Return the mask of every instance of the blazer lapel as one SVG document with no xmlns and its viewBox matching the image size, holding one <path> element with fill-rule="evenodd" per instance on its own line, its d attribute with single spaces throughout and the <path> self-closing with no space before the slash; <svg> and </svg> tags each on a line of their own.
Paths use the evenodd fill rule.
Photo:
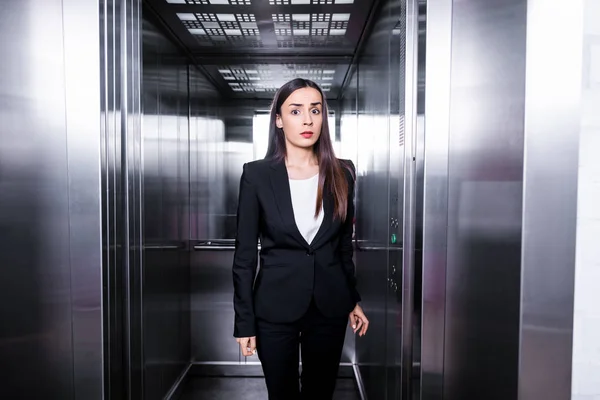
<svg viewBox="0 0 600 400">
<path fill-rule="evenodd" d="M 293 237 L 304 246 L 308 248 L 309 245 L 301 234 L 295 221 L 292 204 L 288 173 L 284 162 L 273 161 L 271 165 L 272 169 L 270 177 L 272 188 L 280 215 L 284 225 L 288 228 Z"/>
</svg>

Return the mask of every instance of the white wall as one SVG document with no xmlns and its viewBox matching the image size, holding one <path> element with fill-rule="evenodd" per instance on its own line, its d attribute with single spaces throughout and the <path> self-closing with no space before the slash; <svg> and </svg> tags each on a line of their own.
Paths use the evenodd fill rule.
<svg viewBox="0 0 600 400">
<path fill-rule="evenodd" d="M 577 237 L 574 325 L 572 400 L 600 400 L 600 0 L 585 0 L 584 44 L 582 124 L 580 144 Z"/>
</svg>

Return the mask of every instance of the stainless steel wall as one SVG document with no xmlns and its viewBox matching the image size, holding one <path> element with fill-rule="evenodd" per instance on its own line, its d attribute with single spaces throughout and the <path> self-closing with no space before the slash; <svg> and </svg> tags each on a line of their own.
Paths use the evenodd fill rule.
<svg viewBox="0 0 600 400">
<path fill-rule="evenodd" d="M 104 368 L 106 397 L 113 399 L 143 398 L 143 381 L 144 377 L 142 315 L 143 227 L 143 181 L 141 111 L 141 16 L 140 1 L 102 0 L 100 6 L 101 123 L 102 235 L 104 255 L 103 260 Z"/>
<path fill-rule="evenodd" d="M 485 4 L 475 1 L 455 1 L 449 6 L 443 2 L 430 2 L 428 6 L 428 30 L 447 29 L 441 35 L 426 43 L 432 54 L 427 54 L 426 109 L 426 153 L 424 264 L 428 281 L 426 297 L 439 295 L 430 291 L 440 288 L 429 280 L 440 282 L 442 271 L 430 272 L 428 268 L 439 269 L 440 258 L 445 258 L 445 288 L 443 356 L 434 360 L 443 362 L 443 395 L 445 399 L 499 399 L 516 398 L 518 369 L 522 191 L 523 185 L 523 106 L 525 99 L 525 67 L 527 2 L 522 0 L 497 0 Z M 441 322 L 427 319 L 423 331 L 441 340 L 431 329 L 439 329 Z M 444 218 L 448 218 L 445 247 L 435 239 L 443 227 Z M 434 374 L 441 366 L 428 364 L 423 374 Z M 446 211 L 439 207 L 439 195 L 447 197 Z M 439 348 L 440 343 L 423 342 L 423 347 Z M 451 19 L 451 38 L 449 44 L 445 37 Z"/>
<path fill-rule="evenodd" d="M 343 146 L 350 141 L 355 140 L 355 162 L 358 170 L 356 226 L 356 260 L 358 285 L 363 297 L 362 305 L 370 319 L 370 332 L 363 338 L 356 338 L 356 360 L 368 399 L 409 398 L 412 384 L 414 337 L 419 338 L 419 318 L 414 299 L 415 251 L 416 185 L 417 48 L 418 9 L 416 1 L 384 1 L 379 7 L 374 27 L 365 46 L 365 50 L 354 67 L 354 74 L 345 90 L 342 103 L 341 138 Z"/>
<path fill-rule="evenodd" d="M 530 0 L 466 1 L 429 0 L 427 8 L 427 45 L 424 228 L 423 344 L 422 377 L 423 399 L 570 399 L 570 363 L 572 327 L 572 288 L 574 263 L 578 110 L 581 81 L 581 1 L 565 12 L 553 10 L 559 3 Z"/>
<path fill-rule="evenodd" d="M 189 248 L 188 244 L 190 231 L 189 194 L 190 189 L 189 180 L 189 63 L 159 29 L 153 14 L 144 11 L 142 41 L 143 73 L 142 77 L 143 99 L 143 230 L 144 252 L 143 285 L 143 344 L 144 366 L 144 399 L 162 399 L 187 367 L 190 360 L 190 289 Z"/>
<path fill-rule="evenodd" d="M 97 2 L 84 0 L 48 1 L 26 1 L 2 1 L 0 16 L 0 32 L 3 39 L 0 43 L 0 294 L 0 381 L 3 397 L 12 398 L 103 399 L 102 342 L 102 307 L 100 205 L 100 156 L 99 53 L 98 49 L 99 21 Z"/>
<path fill-rule="evenodd" d="M 225 125 L 221 108 L 220 96 L 199 71 L 193 71 L 190 80 L 190 211 L 191 220 L 190 238 L 191 342 L 191 360 L 196 362 L 217 361 L 238 361 L 239 349 L 232 336 L 233 322 L 232 289 L 230 275 L 233 252 L 228 244 L 224 244 L 225 249 L 213 251 L 201 246 L 206 241 L 214 241 L 217 245 L 222 244 L 215 239 L 228 239 L 223 234 L 226 230 L 226 222 L 232 218 L 226 211 L 229 206 L 226 202 L 228 187 L 226 178 L 229 172 L 229 146 L 225 139 Z"/>
<path fill-rule="evenodd" d="M 527 32 L 525 124 L 524 128 L 523 221 L 520 321 L 520 340 L 518 398 L 522 400 L 546 399 L 559 400 L 572 398 L 573 331 L 577 221 L 579 150 L 579 135 L 581 130 L 584 45 L 584 0 L 572 1 L 566 9 L 556 9 L 563 4 L 556 0 L 548 1 L 528 0 Z M 560 48 L 560 60 L 556 60 L 556 48 Z M 551 81 L 552 91 L 546 91 Z M 600 15 L 595 13 L 596 22 Z"/>
</svg>

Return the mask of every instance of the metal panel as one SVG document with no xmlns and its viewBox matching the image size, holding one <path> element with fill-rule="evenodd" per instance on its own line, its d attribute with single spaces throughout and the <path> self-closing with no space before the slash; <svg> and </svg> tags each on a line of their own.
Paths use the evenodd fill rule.
<svg viewBox="0 0 600 400">
<path fill-rule="evenodd" d="M 143 78 L 144 192 L 144 212 L 143 326 L 144 389 L 145 399 L 162 399 L 189 364 L 190 356 L 190 282 L 188 241 L 189 237 L 189 85 L 187 60 L 181 56 L 177 57 L 177 50 L 157 28 L 147 13 L 143 21 Z"/>
<path fill-rule="evenodd" d="M 0 291 L 2 298 L 0 337 L 2 392 L 8 397 L 43 397 L 73 399 L 73 351 L 71 310 L 68 175 L 63 33 L 63 9 L 60 1 L 24 1 L 3 2 L 0 18 L 2 66 L 0 76 L 0 138 L 0 221 L 2 236 L 0 243 Z M 31 376 L 37 376 L 40 380 L 32 386 Z"/>
<path fill-rule="evenodd" d="M 388 209 L 389 217 L 388 222 L 389 236 L 396 235 L 399 245 L 403 247 L 404 237 L 405 172 L 406 130 L 406 119 L 405 115 L 407 86 L 406 77 L 407 44 L 406 39 L 406 9 L 404 1 L 393 1 L 386 7 L 388 14 L 387 19 L 397 22 L 389 37 L 390 44 L 389 49 L 387 77 L 389 90 L 388 97 L 389 108 L 388 124 L 390 133 L 388 146 L 389 158 L 389 200 Z M 402 395 L 402 382 L 403 342 L 402 327 L 404 326 L 402 305 L 404 292 L 402 287 L 403 281 L 403 262 L 404 252 L 400 247 L 392 251 L 388 251 L 386 317 L 386 340 L 385 344 L 387 377 L 386 383 L 387 387 L 386 398 L 393 399 L 400 399 Z"/>
<path fill-rule="evenodd" d="M 190 204 L 192 217 L 190 239 L 195 240 L 203 240 L 220 238 L 224 228 L 223 218 L 225 206 L 225 182 L 224 175 L 227 162 L 223 157 L 226 149 L 225 136 L 225 127 L 221 111 L 218 106 L 219 102 L 219 95 L 214 89 L 208 90 L 210 84 L 205 77 L 196 70 L 190 69 L 190 169 Z"/>
<path fill-rule="evenodd" d="M 525 99 L 525 69 L 527 4 L 525 0 L 494 0 L 483 3 L 475 0 L 453 1 L 452 10 L 450 101 L 448 176 L 448 218 L 444 360 L 444 399 L 452 400 L 485 399 L 489 400 L 517 398 L 520 307 L 520 280 L 523 149 L 523 106 Z M 438 108 L 444 113 L 442 107 L 446 106 L 446 88 L 433 92 L 426 97 L 442 95 Z M 447 50 L 447 42 L 443 41 L 440 56 Z M 437 138 L 443 139 L 440 124 Z M 440 75 L 439 85 L 446 78 Z"/>
<path fill-rule="evenodd" d="M 0 228 L 3 234 L 0 244 L 0 290 L 2 297 L 0 340 L 0 379 L 3 395 L 10 398 L 102 399 L 102 379 L 101 258 L 99 192 L 99 127 L 98 80 L 98 24 L 97 5 L 92 1 L 28 1 L 4 1 L 0 15 L 0 30 L 4 39 L 0 44 L 2 59 L 0 71 Z M 83 14 L 83 18 L 75 20 L 76 14 Z M 38 379 L 32 385 L 32 376 Z"/>
<path fill-rule="evenodd" d="M 102 282 L 102 271 L 100 183 L 100 92 L 99 10 L 97 1 L 62 0 L 64 37 L 65 85 L 69 195 L 69 220 L 71 281 L 74 399 L 103 399 L 103 365 Z"/>
<path fill-rule="evenodd" d="M 413 337 L 415 329 L 415 302 L 414 293 L 415 276 L 416 202 L 417 179 L 416 172 L 417 142 L 418 138 L 417 125 L 418 49 L 418 7 L 417 0 L 407 0 L 405 4 L 406 14 L 402 16 L 406 19 L 405 26 L 405 70 L 404 95 L 405 99 L 404 108 L 401 112 L 404 116 L 404 164 L 403 235 L 402 241 L 403 249 L 402 272 L 402 324 L 401 339 L 402 353 L 401 358 L 402 364 L 401 399 L 413 399 Z"/>
<path fill-rule="evenodd" d="M 102 181 L 103 241 L 105 256 L 103 260 L 104 285 L 105 367 L 105 394 L 112 399 L 143 398 L 142 275 L 143 254 L 142 245 L 142 185 L 141 96 L 141 53 L 140 0 L 102 0 L 100 4 L 101 36 L 101 72 Z"/>
<path fill-rule="evenodd" d="M 357 166 L 359 173 L 357 207 L 357 272 L 360 289 L 363 294 L 363 305 L 370 316 L 371 332 L 363 339 L 357 339 L 356 357 L 368 398 L 411 398 L 419 393 L 418 374 L 413 376 L 414 368 L 419 359 L 418 350 L 420 331 L 419 317 L 420 301 L 414 299 L 421 294 L 415 288 L 415 275 L 418 262 L 416 232 L 420 225 L 418 219 L 417 190 L 422 187 L 418 166 L 422 165 L 418 143 L 417 109 L 418 43 L 419 11 L 417 2 L 390 1 L 383 3 L 374 18 L 374 29 L 366 44 L 367 50 L 358 63 L 358 87 Z M 353 132 L 348 124 L 342 124 L 343 148 L 345 135 Z M 410 251 L 402 252 L 407 245 Z"/>
<path fill-rule="evenodd" d="M 421 367 L 421 400 L 437 400 L 443 397 L 444 347 L 445 312 L 446 294 L 445 290 L 446 278 L 447 231 L 448 215 L 448 159 L 450 104 L 451 39 L 452 9 L 452 0 L 429 0 L 427 4 L 425 114 L 426 131 L 424 149 L 423 234 L 422 283 L 422 334 Z"/>
<path fill-rule="evenodd" d="M 386 388 L 386 331 L 388 286 L 388 246 L 390 229 L 388 205 L 389 167 L 388 146 L 390 142 L 387 111 L 388 107 L 388 92 L 385 81 L 379 78 L 387 72 L 389 38 L 386 31 L 382 34 L 375 34 L 372 42 L 367 45 L 373 51 L 361 59 L 358 68 L 358 149 L 357 162 L 358 178 L 356 200 L 356 236 L 359 244 L 355 255 L 357 267 L 356 275 L 362 298 L 361 304 L 370 321 L 369 333 L 365 336 L 356 338 L 356 358 L 368 398 L 385 398 Z"/>
<path fill-rule="evenodd" d="M 362 305 L 370 319 L 370 330 L 365 338 L 356 338 L 356 362 L 364 383 L 366 396 L 371 399 L 388 398 L 397 398 L 401 395 L 402 329 L 402 274 L 403 254 L 402 250 L 404 193 L 404 124 L 405 102 L 404 75 L 406 55 L 404 47 L 405 33 L 399 34 L 398 25 L 406 26 L 403 1 L 388 1 L 375 11 L 373 32 L 365 43 L 366 52 L 359 59 L 357 67 L 358 93 L 358 119 L 356 128 L 356 163 L 358 172 L 356 229 L 357 245 L 356 259 L 358 284 L 363 298 Z M 345 122 L 341 129 L 343 148 L 346 135 L 354 133 Z"/>
<path fill-rule="evenodd" d="M 192 255 L 191 291 L 192 333 L 192 357 L 194 361 L 209 362 L 236 362 L 245 361 L 233 336 L 234 311 L 232 306 L 233 290 L 231 283 L 231 267 L 233 260 L 233 249 L 217 251 L 207 249 L 195 251 Z M 257 357 L 249 357 L 247 361 L 258 361 Z"/>
<path fill-rule="evenodd" d="M 105 393 L 108 398 L 118 400 L 125 399 L 125 369 L 123 363 L 124 354 L 123 333 L 124 327 L 123 304 L 123 275 L 121 267 L 123 255 L 121 243 L 122 229 L 117 222 L 123 220 L 122 207 L 117 203 L 122 196 L 120 142 L 117 128 L 119 123 L 118 106 L 120 100 L 118 86 L 119 72 L 114 68 L 118 61 L 118 53 L 114 47 L 116 42 L 115 31 L 119 20 L 115 15 L 115 6 L 113 1 L 100 2 L 101 33 L 100 37 L 101 49 L 101 122 L 101 151 L 102 207 L 103 221 L 102 228 L 104 257 L 103 258 L 103 272 L 104 292 L 103 296 L 104 352 Z"/>
<path fill-rule="evenodd" d="M 577 185 L 582 75 L 583 25 L 583 0 L 571 1 L 568 8 L 560 7 L 559 1 L 529 0 L 527 10 L 527 78 L 525 110 L 525 130 L 521 308 L 519 378 L 519 400 L 545 399 L 554 400 L 571 398 L 573 311 L 577 209 Z M 558 48 L 560 61 L 556 61 Z M 547 91 L 550 83 L 553 90 Z"/>
<path fill-rule="evenodd" d="M 239 361 L 239 347 L 232 336 L 233 328 L 233 288 L 230 282 L 233 251 L 232 243 L 225 242 L 225 251 L 194 251 L 192 245 L 200 241 L 225 238 L 230 231 L 231 221 L 235 219 L 235 213 L 229 215 L 228 210 L 232 210 L 232 204 L 225 201 L 232 198 L 229 175 L 241 170 L 241 164 L 251 159 L 252 151 L 252 143 L 246 143 L 248 152 L 240 160 L 235 150 L 230 152 L 229 143 L 225 142 L 226 129 L 224 121 L 225 114 L 219 106 L 219 94 L 213 89 L 209 90 L 210 82 L 196 70 L 190 69 L 190 213 L 191 217 L 190 236 L 190 327 L 191 331 L 190 358 L 195 361 L 207 362 L 222 361 Z M 239 173 L 235 185 L 239 185 Z M 251 132 L 246 131 L 246 135 L 251 137 Z"/>
<path fill-rule="evenodd" d="M 357 105 L 358 74 L 353 72 L 341 103 L 338 107 L 337 113 L 340 117 L 339 125 L 336 130 L 339 134 L 340 147 L 336 156 L 343 158 L 352 160 L 356 167 L 357 163 L 358 128 L 357 124 L 358 120 Z M 356 337 L 352 330 L 348 329 L 346 335 L 342 356 L 342 362 L 349 362 L 356 365 Z M 355 251 L 354 261 L 358 269 L 357 260 Z"/>
</svg>

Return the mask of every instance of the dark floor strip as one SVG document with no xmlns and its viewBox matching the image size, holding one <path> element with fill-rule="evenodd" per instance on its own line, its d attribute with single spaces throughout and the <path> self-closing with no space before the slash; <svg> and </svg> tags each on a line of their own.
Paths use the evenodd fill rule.
<svg viewBox="0 0 600 400">
<path fill-rule="evenodd" d="M 194 377 L 186 382 L 182 395 L 179 400 L 267 400 L 267 393 L 264 378 L 249 377 L 237 378 L 228 377 L 224 378 L 216 377 Z M 337 381 L 335 394 L 332 400 L 360 400 L 359 393 L 354 380 L 349 378 L 342 378 Z"/>
</svg>

